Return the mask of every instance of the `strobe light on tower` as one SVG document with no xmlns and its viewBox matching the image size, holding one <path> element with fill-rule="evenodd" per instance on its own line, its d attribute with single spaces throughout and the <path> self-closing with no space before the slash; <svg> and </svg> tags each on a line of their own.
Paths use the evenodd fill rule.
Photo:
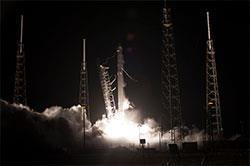
<svg viewBox="0 0 250 166">
<path fill-rule="evenodd" d="M 218 84 L 217 77 L 217 73 L 215 57 L 215 52 L 213 44 L 213 40 L 211 38 L 210 23 L 209 16 L 209 12 L 206 13 L 207 17 L 207 24 L 208 36 L 206 52 L 206 132 L 207 138 L 206 136 L 206 141 L 217 140 L 221 139 L 223 134 L 222 121 L 221 116 L 221 112 L 220 101 Z"/>
</svg>

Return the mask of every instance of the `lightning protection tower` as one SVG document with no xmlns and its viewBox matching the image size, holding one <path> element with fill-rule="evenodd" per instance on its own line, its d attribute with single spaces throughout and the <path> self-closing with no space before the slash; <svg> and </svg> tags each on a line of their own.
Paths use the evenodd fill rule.
<svg viewBox="0 0 250 166">
<path fill-rule="evenodd" d="M 221 114 L 220 102 L 218 85 L 217 76 L 216 64 L 215 57 L 215 52 L 213 44 L 213 40 L 211 39 L 210 28 L 209 12 L 207 12 L 207 18 L 208 36 L 206 52 L 206 132 L 207 138 L 206 136 L 206 141 L 210 141 L 217 140 L 221 138 L 223 133 L 222 123 Z"/>
<path fill-rule="evenodd" d="M 23 38 L 23 15 L 21 15 L 21 19 L 20 34 L 20 39 L 18 43 L 18 45 L 16 57 L 16 69 L 15 76 L 14 93 L 13 102 L 19 104 L 27 105 L 26 90 L 26 80 L 25 63 L 25 56 Z"/>
<path fill-rule="evenodd" d="M 80 74 L 80 78 L 79 101 L 80 105 L 84 107 L 85 108 L 88 120 L 90 120 L 90 114 L 89 97 L 88 80 L 87 64 L 86 60 L 85 47 L 85 39 L 83 39 L 83 57 L 81 65 Z"/>
<path fill-rule="evenodd" d="M 176 127 L 180 129 L 181 128 L 182 120 L 180 97 L 179 80 L 178 75 L 176 59 L 176 55 L 174 43 L 173 29 L 173 25 L 171 17 L 171 10 L 170 8 L 166 8 L 166 2 L 164 2 L 162 28 L 163 32 L 163 42 L 162 40 L 163 45 L 162 54 L 161 75 L 162 95 L 163 113 L 161 122 L 162 128 L 162 130 L 169 130 L 170 128 L 171 136 L 171 142 L 175 142 L 183 137 L 180 134 L 177 138 Z"/>
</svg>

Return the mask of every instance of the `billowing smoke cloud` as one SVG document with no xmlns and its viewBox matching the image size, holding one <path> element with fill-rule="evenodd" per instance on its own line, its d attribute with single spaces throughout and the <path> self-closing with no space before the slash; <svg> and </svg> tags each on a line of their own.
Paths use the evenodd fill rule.
<svg viewBox="0 0 250 166">
<path fill-rule="evenodd" d="M 45 111 L 41 113 L 50 119 L 57 118 L 62 118 L 66 120 L 71 128 L 71 129 L 75 135 L 76 135 L 79 139 L 81 134 L 83 126 L 83 122 L 86 122 L 85 123 L 85 131 L 88 135 L 91 131 L 91 124 L 89 120 L 87 118 L 86 112 L 85 112 L 80 105 L 76 106 L 72 106 L 71 108 L 64 108 L 56 106 L 45 109 Z M 83 116 L 82 111 L 84 111 L 84 113 L 85 121 L 83 121 Z"/>
<path fill-rule="evenodd" d="M 108 143 L 114 147 L 115 146 L 123 146 L 127 147 L 131 145 L 136 147 L 139 143 L 139 139 L 145 139 L 149 142 L 151 143 L 155 143 L 156 142 L 155 138 L 157 137 L 157 141 L 158 139 L 157 135 L 159 130 L 158 125 L 153 119 L 149 118 L 146 119 L 141 122 L 140 121 L 136 115 L 140 114 L 136 111 L 132 111 L 130 112 L 125 112 L 125 116 L 124 117 L 118 113 L 111 119 L 106 118 L 105 116 L 101 119 L 96 122 L 93 126 L 97 128 L 102 131 L 103 135 L 103 137 Z"/>
<path fill-rule="evenodd" d="M 187 127 L 186 131 L 188 132 L 184 138 L 184 140 L 182 141 L 187 142 L 197 142 L 199 148 L 200 146 L 201 148 L 203 140 L 205 136 L 204 130 L 200 130 L 195 126 L 193 125 L 191 129 L 188 129 Z"/>
<path fill-rule="evenodd" d="M 126 111 L 125 117 L 120 117 L 118 113 L 112 120 L 108 119 L 104 116 L 93 124 L 88 120 L 85 113 L 85 120 L 83 120 L 82 108 L 80 105 L 69 108 L 63 108 L 58 106 L 54 106 L 46 109 L 42 113 L 38 113 L 26 106 L 11 104 L 1 101 L 1 105 L 2 109 L 1 113 L 3 121 L 2 129 L 5 128 L 10 131 L 19 130 L 25 134 L 28 133 L 32 133 L 32 139 L 39 138 L 38 142 L 50 146 L 48 147 L 63 149 L 80 148 L 83 141 L 83 122 L 85 122 L 85 141 L 87 147 L 100 146 L 105 146 L 114 147 L 118 146 L 133 147 L 138 147 L 139 143 L 139 139 L 146 139 L 146 146 L 155 147 L 159 147 L 159 142 L 164 143 L 170 143 L 171 136 L 170 132 L 160 133 L 160 126 L 154 119 L 148 118 L 143 120 L 139 119 L 139 111 L 135 110 L 131 111 Z M 191 129 L 185 128 L 185 133 L 184 142 L 202 142 L 203 131 L 199 131 L 199 129 L 195 127 Z M 175 130 L 177 138 L 181 130 L 176 128 Z M 19 137 L 17 136 L 13 136 L 13 132 L 11 137 Z M 20 123 L 13 125 L 14 122 Z M 8 129 L 10 125 L 12 128 Z"/>
</svg>

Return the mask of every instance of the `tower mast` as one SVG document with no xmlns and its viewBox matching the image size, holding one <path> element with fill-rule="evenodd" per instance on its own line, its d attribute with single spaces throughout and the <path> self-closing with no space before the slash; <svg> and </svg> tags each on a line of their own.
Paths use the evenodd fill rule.
<svg viewBox="0 0 250 166">
<path fill-rule="evenodd" d="M 182 120 L 181 108 L 180 99 L 180 94 L 179 83 L 178 72 L 177 68 L 176 55 L 174 43 L 173 29 L 173 25 L 171 17 L 171 9 L 166 7 L 166 2 L 164 2 L 163 15 L 163 20 L 162 22 L 163 26 L 162 31 L 163 29 L 163 44 L 162 55 L 161 74 L 162 96 L 163 111 L 164 110 L 162 117 L 162 130 L 169 130 L 170 128 L 171 136 L 171 140 L 172 142 L 176 142 L 177 140 L 182 138 L 181 134 L 179 139 L 176 136 L 176 132 L 175 127 L 181 128 Z"/>
<path fill-rule="evenodd" d="M 21 15 L 20 35 L 20 39 L 18 43 L 18 45 L 16 57 L 16 68 L 15 77 L 14 94 L 13 101 L 14 103 L 27 105 L 26 88 L 26 80 L 25 63 L 25 57 L 23 39 L 23 15 Z"/>
<path fill-rule="evenodd" d="M 206 130 L 207 136 L 206 140 L 208 141 L 212 140 L 217 140 L 221 138 L 223 134 L 222 122 L 221 113 L 220 102 L 218 84 L 217 77 L 217 73 L 215 57 L 215 52 L 213 44 L 213 40 L 211 38 L 210 23 L 209 16 L 209 12 L 206 13 L 207 19 L 207 24 L 208 36 L 206 54 Z"/>
<path fill-rule="evenodd" d="M 80 73 L 80 84 L 79 97 L 79 101 L 80 105 L 84 107 L 86 111 L 87 117 L 90 121 L 90 114 L 89 97 L 88 80 L 87 64 L 86 60 L 85 47 L 85 43 L 86 39 L 83 39 L 83 50 L 82 54 L 83 54 L 81 66 Z"/>
</svg>

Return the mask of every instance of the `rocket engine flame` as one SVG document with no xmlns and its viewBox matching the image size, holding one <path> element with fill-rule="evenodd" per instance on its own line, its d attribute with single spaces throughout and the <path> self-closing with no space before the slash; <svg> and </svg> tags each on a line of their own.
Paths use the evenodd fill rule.
<svg viewBox="0 0 250 166">
<path fill-rule="evenodd" d="M 123 110 L 126 110 L 130 108 L 130 104 L 128 100 L 129 99 L 125 99 L 123 102 Z"/>
<path fill-rule="evenodd" d="M 133 119 L 130 114 L 129 116 L 127 111 L 130 107 L 130 103 L 128 99 L 123 100 L 123 108 L 125 111 L 121 112 L 117 111 L 114 115 L 114 116 L 107 118 L 106 117 L 101 120 L 97 121 L 94 125 L 103 131 L 103 135 L 107 140 L 111 140 L 117 142 L 121 142 L 121 140 L 124 142 L 128 143 L 135 144 L 139 143 L 139 139 L 144 138 L 142 139 L 150 140 L 151 143 L 155 142 L 156 140 L 153 141 L 153 138 L 155 138 L 156 128 L 157 123 L 154 120 L 150 119 L 145 120 L 143 124 L 141 124 Z"/>
</svg>

